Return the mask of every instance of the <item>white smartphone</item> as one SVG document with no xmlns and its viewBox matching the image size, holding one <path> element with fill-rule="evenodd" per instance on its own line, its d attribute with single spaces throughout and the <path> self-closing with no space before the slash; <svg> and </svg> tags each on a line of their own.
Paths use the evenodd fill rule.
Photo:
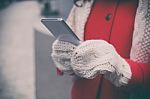
<svg viewBox="0 0 150 99">
<path fill-rule="evenodd" d="M 75 44 L 78 45 L 80 40 L 79 39 L 76 35 L 72 30 L 62 18 L 49 18 L 45 19 L 41 19 L 41 21 L 46 27 L 54 36 L 56 38 L 70 42 Z"/>
</svg>

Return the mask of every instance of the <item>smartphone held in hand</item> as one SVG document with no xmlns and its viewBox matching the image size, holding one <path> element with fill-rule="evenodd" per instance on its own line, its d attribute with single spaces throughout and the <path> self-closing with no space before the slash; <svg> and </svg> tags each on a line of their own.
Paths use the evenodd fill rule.
<svg viewBox="0 0 150 99">
<path fill-rule="evenodd" d="M 80 41 L 78 37 L 76 35 L 72 30 L 62 18 L 48 18 L 46 19 L 41 19 L 41 21 L 46 27 L 53 35 L 54 37 L 60 40 L 65 41 L 72 43 L 76 45 L 79 45 L 79 41 Z"/>
</svg>

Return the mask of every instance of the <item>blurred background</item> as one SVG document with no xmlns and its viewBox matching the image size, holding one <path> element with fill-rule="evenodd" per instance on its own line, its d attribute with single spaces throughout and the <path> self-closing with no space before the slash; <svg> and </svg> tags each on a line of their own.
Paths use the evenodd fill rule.
<svg viewBox="0 0 150 99">
<path fill-rule="evenodd" d="M 51 49 L 52 43 L 55 39 L 47 29 L 43 26 L 41 22 L 40 23 L 41 18 L 57 17 L 61 17 L 66 19 L 68 15 L 73 4 L 73 0 L 0 0 L 0 99 L 70 99 L 70 93 L 72 81 L 70 76 L 58 76 L 56 72 L 55 66 L 52 61 L 50 56 L 51 54 Z"/>
</svg>

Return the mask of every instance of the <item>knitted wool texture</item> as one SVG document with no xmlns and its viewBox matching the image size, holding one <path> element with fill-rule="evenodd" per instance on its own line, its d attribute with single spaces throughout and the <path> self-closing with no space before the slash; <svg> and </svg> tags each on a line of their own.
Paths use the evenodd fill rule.
<svg viewBox="0 0 150 99">
<path fill-rule="evenodd" d="M 54 59 L 54 63 L 55 63 L 57 68 L 67 74 L 72 74 L 73 72 L 71 66 L 71 61 L 70 61 L 72 54 L 76 47 L 74 44 L 68 42 L 57 40 L 53 43 L 52 48 L 52 54 L 51 54 L 53 61 Z"/>
<path fill-rule="evenodd" d="M 135 21 L 135 28 L 133 37 L 133 41 L 131 51 L 130 58 L 135 61 L 143 63 L 150 63 L 150 0 L 139 0 L 139 7 L 138 7 L 136 16 Z"/>
<path fill-rule="evenodd" d="M 99 74 L 104 74 L 105 78 L 111 81 L 114 85 L 119 86 L 126 85 L 131 77 L 131 71 L 129 66 L 125 60 L 117 53 L 114 47 L 110 44 L 103 40 L 89 40 L 80 44 L 73 53 L 72 58 L 71 56 L 71 61 L 73 70 L 76 74 L 77 75 L 84 78 L 91 79 L 92 79 Z"/>
</svg>

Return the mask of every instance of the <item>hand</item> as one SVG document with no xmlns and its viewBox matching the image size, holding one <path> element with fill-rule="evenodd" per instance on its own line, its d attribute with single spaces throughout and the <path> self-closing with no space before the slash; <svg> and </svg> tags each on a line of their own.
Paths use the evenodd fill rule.
<svg viewBox="0 0 150 99">
<path fill-rule="evenodd" d="M 104 74 L 104 77 L 117 86 L 119 86 L 127 84 L 129 79 L 131 78 L 131 72 L 130 68 L 128 64 L 116 51 L 114 47 L 110 44 L 103 40 L 89 40 L 82 43 L 77 47 L 73 53 L 72 57 L 71 58 L 71 64 L 72 68 L 76 75 L 89 79 L 91 79 L 98 75 L 99 74 Z"/>
<path fill-rule="evenodd" d="M 71 43 L 61 40 L 57 39 L 56 42 L 55 40 L 52 46 L 52 53 L 51 55 L 54 62 L 55 63 L 57 68 L 64 73 L 71 74 L 73 74 L 73 71 L 71 67 L 71 57 L 74 50 L 75 50 L 77 46 Z"/>
</svg>

